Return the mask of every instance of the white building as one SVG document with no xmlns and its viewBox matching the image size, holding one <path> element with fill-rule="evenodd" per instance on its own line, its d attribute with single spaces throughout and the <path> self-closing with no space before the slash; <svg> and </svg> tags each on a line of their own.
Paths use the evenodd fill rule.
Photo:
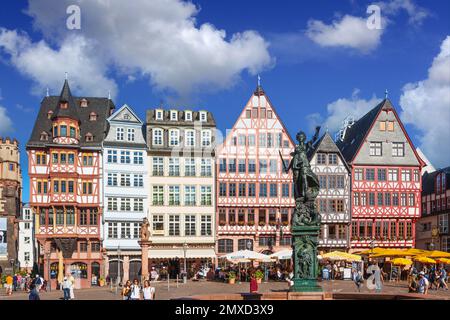
<svg viewBox="0 0 450 320">
<path fill-rule="evenodd" d="M 123 281 L 136 278 L 140 279 L 141 259 L 141 250 L 138 242 L 140 238 L 140 225 L 147 214 L 148 206 L 147 197 L 148 193 L 147 152 L 147 147 L 143 133 L 143 123 L 128 105 L 124 105 L 107 119 L 109 127 L 107 136 L 103 143 L 104 165 L 103 177 L 104 195 L 104 220 L 102 224 L 103 246 L 106 250 L 105 263 L 105 274 L 114 279 L 119 275 Z M 120 274 L 118 269 L 120 264 Z"/>
<path fill-rule="evenodd" d="M 20 269 L 24 269 L 31 273 L 34 263 L 35 243 L 36 245 L 34 234 L 34 227 L 32 211 L 29 205 L 27 205 L 22 208 L 22 212 L 19 221 L 19 233 L 18 258 Z"/>
<path fill-rule="evenodd" d="M 198 266 L 203 263 L 210 262 L 215 258 L 215 173 L 214 152 L 215 122 L 211 113 L 204 111 L 186 111 L 155 109 L 147 111 L 147 141 L 149 148 L 149 188 L 151 203 L 150 209 L 151 237 L 152 244 L 149 250 L 149 258 L 150 266 L 161 263 L 167 264 L 171 267 L 172 275 L 183 270 L 185 255 L 188 270 L 193 262 Z"/>
</svg>

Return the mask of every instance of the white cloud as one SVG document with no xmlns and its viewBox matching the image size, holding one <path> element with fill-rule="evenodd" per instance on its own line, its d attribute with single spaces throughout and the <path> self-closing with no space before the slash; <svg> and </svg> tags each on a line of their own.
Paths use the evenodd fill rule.
<svg viewBox="0 0 450 320">
<path fill-rule="evenodd" d="M 60 44 L 62 49 L 62 44 L 74 49 L 75 44 L 66 40 L 69 34 L 81 34 L 80 39 L 89 44 L 90 51 L 96 53 L 88 57 L 99 57 L 93 61 L 104 76 L 105 72 L 103 64 L 114 65 L 119 72 L 128 76 L 149 78 L 151 84 L 160 89 L 170 89 L 182 95 L 197 89 L 222 89 L 232 86 L 241 73 L 246 70 L 253 75 L 274 63 L 267 49 L 269 45 L 259 34 L 253 31 L 244 31 L 227 37 L 226 32 L 208 23 L 197 25 L 195 17 L 200 11 L 193 3 L 177 0 L 143 0 L 123 1 L 101 0 L 80 1 L 68 0 L 55 1 L 47 0 L 34 0 L 29 2 L 28 14 L 33 17 L 34 27 L 43 32 L 45 37 Z M 67 6 L 76 3 L 81 7 L 81 31 L 72 31 L 65 28 L 66 10 Z M 61 12 L 60 16 L 54 12 Z"/>
<path fill-rule="evenodd" d="M 422 25 L 424 19 L 430 16 L 430 12 L 426 9 L 417 5 L 411 0 L 392 0 L 387 2 L 382 2 L 374 3 L 380 6 L 382 15 L 392 16 L 398 14 L 402 10 L 406 11 L 409 17 L 408 23 L 412 24 Z"/>
<path fill-rule="evenodd" d="M 404 86 L 402 94 L 400 98 L 400 104 L 402 111 L 401 116 L 403 121 L 416 127 L 422 135 L 419 137 L 420 147 L 422 150 L 435 166 L 448 166 L 450 163 L 450 144 L 446 142 L 450 134 L 450 128 L 449 124 L 450 114 L 450 35 L 441 44 L 440 52 L 434 59 L 431 66 L 428 71 L 428 77 L 421 81 L 413 83 L 409 83 Z"/>
<path fill-rule="evenodd" d="M 309 123 L 309 127 L 312 128 L 317 125 L 321 125 L 323 129 L 327 128 L 331 133 L 335 133 L 341 128 L 343 120 L 348 116 L 352 116 L 356 121 L 377 105 L 381 100 L 374 95 L 368 100 L 359 97 L 360 90 L 355 88 L 350 98 L 340 98 L 332 102 L 327 105 L 327 114 L 325 118 L 318 113 L 314 113 L 307 116 L 307 119 Z"/>
<path fill-rule="evenodd" d="M 379 45 L 383 29 L 369 29 L 367 26 L 367 19 L 349 15 L 345 15 L 339 20 L 335 20 L 330 24 L 328 25 L 321 21 L 317 20 L 309 20 L 306 35 L 315 42 L 321 46 L 326 47 L 346 47 L 358 50 L 364 53 L 368 53 L 374 49 Z"/>
<path fill-rule="evenodd" d="M 106 66 L 101 60 L 96 58 L 90 41 L 79 35 L 70 36 L 64 39 L 58 49 L 53 49 L 44 41 L 34 42 L 25 34 L 17 31 L 0 28 L 0 48 L 10 56 L 11 62 L 20 72 L 30 78 L 34 81 L 33 93 L 39 95 L 43 95 L 47 86 L 53 90 L 52 94 L 59 94 L 65 71 L 69 74 L 71 87 L 75 92 L 79 92 L 85 95 L 107 96 L 110 89 L 113 95 L 117 92 L 117 86 L 115 82 L 105 76 Z"/>
<path fill-rule="evenodd" d="M 0 107 L 0 136 L 4 135 L 13 131 L 13 127 L 12 122 L 7 113 L 7 109 L 5 107 L 1 106 Z"/>
</svg>

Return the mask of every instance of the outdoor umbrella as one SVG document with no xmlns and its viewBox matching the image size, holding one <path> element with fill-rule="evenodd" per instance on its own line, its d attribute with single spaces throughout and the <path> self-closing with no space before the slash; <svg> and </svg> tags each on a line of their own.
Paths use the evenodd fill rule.
<svg viewBox="0 0 450 320">
<path fill-rule="evenodd" d="M 436 264 L 436 261 L 432 259 L 425 256 L 419 256 L 414 258 L 414 261 L 419 262 L 426 264 Z"/>
<path fill-rule="evenodd" d="M 322 259 L 335 260 L 343 260 L 351 262 L 357 261 L 361 261 L 361 256 L 344 252 L 337 251 L 333 251 L 322 255 Z"/>
<path fill-rule="evenodd" d="M 230 253 L 223 256 L 221 256 L 221 258 L 225 258 L 228 260 L 242 260 L 240 259 L 249 260 L 270 262 L 271 260 L 269 256 L 254 251 L 248 250 L 242 250 Z"/>
<path fill-rule="evenodd" d="M 420 255 L 421 256 L 427 255 L 427 250 L 413 249 L 402 250 L 398 249 L 386 249 L 383 251 L 381 251 L 378 253 L 369 256 L 374 258 L 377 257 L 402 257 L 411 256 L 411 257 Z"/>
<path fill-rule="evenodd" d="M 410 259 L 402 258 L 396 258 L 391 261 L 393 265 L 399 265 L 403 266 L 412 265 L 412 261 Z"/>
<path fill-rule="evenodd" d="M 379 248 L 381 247 L 377 247 L 375 248 L 359 252 L 359 253 L 357 254 L 362 255 L 377 254 L 382 252 L 386 250 L 387 249 Z"/>
<path fill-rule="evenodd" d="M 269 257 L 273 259 L 284 260 L 290 260 L 292 257 L 292 249 L 286 249 L 274 253 L 269 256 Z"/>
<path fill-rule="evenodd" d="M 440 258 L 436 260 L 440 263 L 446 264 L 450 264 L 450 259 L 448 258 Z"/>
<path fill-rule="evenodd" d="M 426 254 L 427 257 L 432 258 L 450 258 L 450 253 L 441 251 L 432 251 L 428 254 Z"/>
</svg>

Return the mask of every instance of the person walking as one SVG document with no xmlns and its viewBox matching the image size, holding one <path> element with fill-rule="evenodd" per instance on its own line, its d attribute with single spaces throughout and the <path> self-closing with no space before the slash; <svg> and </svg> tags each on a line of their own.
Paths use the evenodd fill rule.
<svg viewBox="0 0 450 320">
<path fill-rule="evenodd" d="M 64 279 L 62 283 L 63 293 L 64 296 L 63 297 L 64 300 L 70 300 L 70 290 L 72 286 L 72 284 L 70 280 L 69 281 L 67 277 L 64 277 Z"/>
<path fill-rule="evenodd" d="M 355 268 L 353 268 L 352 271 L 352 278 L 357 288 L 358 292 L 361 292 L 361 286 L 363 282 L 363 279 L 361 271 L 359 271 Z"/>
<path fill-rule="evenodd" d="M 70 298 L 71 300 L 75 299 L 74 292 L 75 280 L 72 274 L 69 274 L 68 279 L 71 283 L 72 285 L 70 287 Z"/>
<path fill-rule="evenodd" d="M 11 275 L 7 275 L 6 280 L 6 286 L 5 284 L 6 290 L 6 294 L 8 295 L 12 295 L 13 285 L 13 277 Z"/>
<path fill-rule="evenodd" d="M 258 291 L 258 285 L 255 274 L 253 271 L 250 275 L 250 293 L 257 293 Z"/>
<path fill-rule="evenodd" d="M 122 289 L 121 295 L 123 300 L 130 300 L 131 292 L 131 281 L 129 280 L 128 279 Z"/>
<path fill-rule="evenodd" d="M 382 291 L 383 275 L 381 268 L 377 265 L 379 264 L 375 264 L 374 276 L 375 286 L 375 291 L 379 293 Z"/>
<path fill-rule="evenodd" d="M 136 277 L 133 281 L 133 283 L 131 286 L 131 291 L 130 300 L 140 300 L 141 296 L 140 295 L 141 291 L 141 287 L 139 284 L 138 278 L 137 280 Z"/>
<path fill-rule="evenodd" d="M 418 291 L 417 292 L 421 294 L 428 294 L 429 281 L 425 276 L 425 274 L 422 270 L 419 274 L 418 289 Z"/>
<path fill-rule="evenodd" d="M 143 291 L 143 299 L 146 300 L 155 300 L 155 288 L 150 286 L 150 284 L 149 280 L 145 280 L 144 283 L 144 287 L 142 291 Z"/>
<path fill-rule="evenodd" d="M 409 293 L 417 293 L 418 291 L 418 284 L 416 275 L 411 275 L 410 280 L 409 287 L 408 285 Z"/>
<path fill-rule="evenodd" d="M 18 281 L 17 274 L 14 274 L 13 279 L 13 291 L 17 291 Z"/>
<path fill-rule="evenodd" d="M 29 300 L 40 300 L 39 292 L 38 291 L 35 284 L 31 284 L 30 287 Z"/>
<path fill-rule="evenodd" d="M 445 290 L 448 290 L 448 287 L 446 281 L 447 277 L 447 273 L 444 267 L 442 265 L 439 271 L 439 281 L 437 289 L 441 288 L 439 287 L 445 288 Z"/>
</svg>

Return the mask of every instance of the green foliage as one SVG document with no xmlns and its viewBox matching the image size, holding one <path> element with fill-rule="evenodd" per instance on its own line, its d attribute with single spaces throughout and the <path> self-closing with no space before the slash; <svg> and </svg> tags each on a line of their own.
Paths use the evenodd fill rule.
<svg viewBox="0 0 450 320">
<path fill-rule="evenodd" d="M 255 273 L 255 278 L 258 279 L 262 279 L 264 278 L 264 274 L 261 270 L 257 270 Z"/>
<path fill-rule="evenodd" d="M 228 278 L 231 279 L 235 279 L 236 277 L 236 273 L 232 271 L 231 270 L 228 274 Z"/>
</svg>

